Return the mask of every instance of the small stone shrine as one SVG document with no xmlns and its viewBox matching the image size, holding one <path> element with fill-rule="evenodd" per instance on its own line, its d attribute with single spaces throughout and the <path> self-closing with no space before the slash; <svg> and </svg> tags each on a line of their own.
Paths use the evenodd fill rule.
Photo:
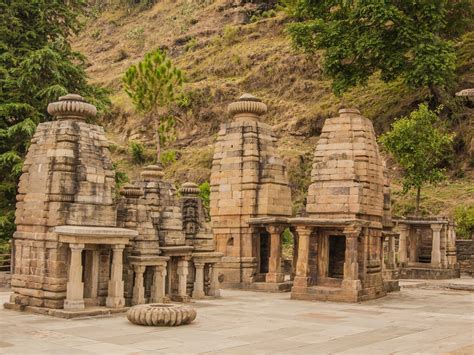
<svg viewBox="0 0 474 355">
<path fill-rule="evenodd" d="M 338 117 L 327 119 L 315 151 L 310 187 L 308 192 L 305 216 L 292 218 L 254 218 L 249 221 L 253 226 L 262 225 L 275 228 L 291 227 L 295 231 L 296 259 L 296 272 L 291 293 L 293 299 L 357 302 L 376 298 L 387 295 L 382 274 L 383 261 L 384 195 L 384 165 L 380 156 L 372 123 L 355 109 L 341 109 Z"/>
<path fill-rule="evenodd" d="M 284 282 L 281 270 L 281 234 L 283 230 L 279 227 L 268 229 L 264 226 L 253 227 L 248 223 L 250 218 L 275 217 L 291 217 L 291 194 L 284 164 L 277 152 L 275 136 L 270 125 L 259 122 L 259 117 L 267 111 L 267 106 L 254 96 L 245 94 L 236 101 L 230 104 L 228 109 L 234 121 L 222 125 L 216 142 L 210 182 L 211 186 L 211 202 L 210 211 L 217 250 L 225 255 L 221 264 L 221 271 L 223 275 L 223 285 L 228 287 L 259 288 L 267 290 L 278 290 L 289 287 Z"/>
<path fill-rule="evenodd" d="M 447 279 L 460 277 L 460 272 L 457 260 L 455 225 L 446 218 L 438 217 L 405 217 L 407 218 L 395 220 L 397 230 L 400 236 L 398 255 L 400 266 L 400 278 L 417 279 Z"/>
<path fill-rule="evenodd" d="M 191 183 L 184 184 L 178 200 L 173 185 L 162 180 L 163 174 L 159 166 L 148 166 L 142 171 L 140 180 L 124 188 L 118 201 L 114 200 L 115 176 L 103 128 L 86 122 L 86 118 L 96 115 L 96 108 L 78 95 L 66 95 L 48 106 L 48 112 L 55 117 L 55 121 L 40 123 L 28 151 L 20 180 L 16 216 L 17 229 L 13 239 L 12 297 L 6 308 L 23 309 L 65 317 L 105 314 L 122 310 L 128 305 L 171 300 L 187 301 L 192 297 L 219 296 L 218 270 L 215 265 L 223 255 L 214 251 L 214 240 L 207 222 L 197 186 Z"/>
</svg>

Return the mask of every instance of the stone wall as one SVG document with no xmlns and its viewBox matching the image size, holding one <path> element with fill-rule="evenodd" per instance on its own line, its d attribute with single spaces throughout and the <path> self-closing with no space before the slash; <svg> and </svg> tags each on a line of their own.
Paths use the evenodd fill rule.
<svg viewBox="0 0 474 355">
<path fill-rule="evenodd" d="M 474 240 L 456 240 L 457 255 L 457 259 L 460 266 L 461 273 L 465 273 L 473 275 L 473 268 L 474 264 L 473 260 L 474 252 Z"/>
</svg>

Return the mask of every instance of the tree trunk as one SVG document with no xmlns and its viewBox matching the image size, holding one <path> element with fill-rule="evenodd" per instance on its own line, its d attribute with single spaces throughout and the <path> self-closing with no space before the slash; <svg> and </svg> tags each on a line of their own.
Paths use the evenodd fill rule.
<svg viewBox="0 0 474 355">
<path fill-rule="evenodd" d="M 419 186 L 417 187 L 416 204 L 415 215 L 418 216 L 419 214 L 420 198 L 421 187 Z"/>
<path fill-rule="evenodd" d="M 440 104 L 442 100 L 442 96 L 441 91 L 438 87 L 432 84 L 429 85 L 429 90 L 431 95 L 431 99 L 432 109 L 436 109 Z"/>
<path fill-rule="evenodd" d="M 160 165 L 161 145 L 160 144 L 160 136 L 159 132 L 160 120 L 155 115 L 155 122 L 156 140 L 156 151 L 157 165 Z"/>
</svg>

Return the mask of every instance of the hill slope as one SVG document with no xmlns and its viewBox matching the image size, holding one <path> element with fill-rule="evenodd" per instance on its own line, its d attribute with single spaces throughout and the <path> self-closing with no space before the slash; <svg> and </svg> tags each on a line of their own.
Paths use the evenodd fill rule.
<svg viewBox="0 0 474 355">
<path fill-rule="evenodd" d="M 121 8 L 104 10 L 93 19 L 79 37 L 74 40 L 74 48 L 85 54 L 89 61 L 88 73 L 91 80 L 112 89 L 113 112 L 102 120 L 112 143 L 113 155 L 120 168 L 134 178 L 137 170 L 133 165 L 127 152 L 128 140 L 139 140 L 152 147 L 153 137 L 152 125 L 134 111 L 133 107 L 121 88 L 121 77 L 127 68 L 141 59 L 146 52 L 156 48 L 164 48 L 186 75 L 186 98 L 172 109 L 180 124 L 177 140 L 167 148 L 178 158 L 166 164 L 166 176 L 179 182 L 190 180 L 202 182 L 208 179 L 212 160 L 212 147 L 219 124 L 227 120 L 226 105 L 246 91 L 258 96 L 269 106 L 269 112 L 263 119 L 274 126 L 279 138 L 279 147 L 288 164 L 296 209 L 302 203 L 311 167 L 311 155 L 325 119 L 334 115 L 341 106 L 357 106 L 365 116 L 373 120 L 376 131 L 380 133 L 387 129 L 394 118 L 410 111 L 426 96 L 426 92 L 409 90 L 399 83 L 385 85 L 374 77 L 367 87 L 355 89 L 339 99 L 331 93 L 330 82 L 323 78 L 318 56 L 309 58 L 294 51 L 284 29 L 287 20 L 284 14 L 270 9 L 269 1 L 193 1 L 160 1 L 150 9 L 142 11 Z M 466 111 L 459 119 L 456 129 L 463 132 L 458 154 L 467 151 L 465 144 L 472 136 L 472 127 L 464 116 L 473 113 Z M 463 168 L 465 179 L 453 183 L 467 203 L 474 203 L 474 191 L 468 189 L 472 172 Z M 468 53 L 463 58 L 460 86 L 474 86 L 474 75 L 472 71 L 472 57 Z M 432 209 L 432 213 L 453 212 L 449 202 L 446 208 Z M 407 199 L 398 196 L 401 210 Z M 444 188 L 451 192 L 452 183 L 447 183 Z M 397 171 L 395 167 L 392 173 L 396 179 Z M 427 196 L 436 190 L 430 189 Z"/>
</svg>

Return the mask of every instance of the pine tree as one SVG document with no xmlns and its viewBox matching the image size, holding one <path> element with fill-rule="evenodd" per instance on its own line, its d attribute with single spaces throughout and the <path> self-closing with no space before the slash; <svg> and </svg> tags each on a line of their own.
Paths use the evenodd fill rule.
<svg viewBox="0 0 474 355">
<path fill-rule="evenodd" d="M 183 84 L 183 75 L 181 71 L 173 65 L 170 59 L 162 51 L 158 49 L 154 51 L 146 54 L 143 60 L 136 65 L 132 65 L 126 72 L 123 78 L 124 89 L 127 94 L 132 100 L 137 110 L 149 116 L 151 120 L 155 120 L 157 159 L 157 163 L 160 163 L 161 144 L 165 142 L 168 137 L 168 133 L 174 128 L 174 118 L 166 116 L 164 110 L 176 99 L 177 95 Z"/>
<path fill-rule="evenodd" d="M 99 110 L 104 110 L 109 103 L 105 90 L 88 84 L 85 72 L 85 59 L 80 53 L 73 51 L 69 43 L 70 36 L 78 33 L 81 27 L 80 17 L 85 9 L 86 0 L 70 0 L 66 2 L 58 0 L 1 0 L 0 5 L 0 239 L 9 239 L 14 229 L 13 220 L 17 180 L 21 172 L 22 162 L 37 124 L 49 119 L 46 109 L 48 103 L 67 93 L 79 93 L 98 106 Z"/>
</svg>

